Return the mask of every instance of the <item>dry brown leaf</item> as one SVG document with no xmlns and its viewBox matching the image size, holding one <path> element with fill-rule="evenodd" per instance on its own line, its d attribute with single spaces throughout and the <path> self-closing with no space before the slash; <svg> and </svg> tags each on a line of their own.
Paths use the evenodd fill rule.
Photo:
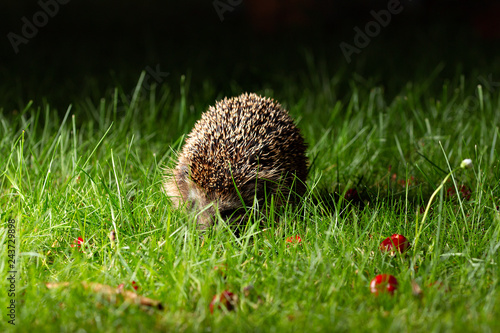
<svg viewBox="0 0 500 333">
<path fill-rule="evenodd" d="M 88 282 L 82 281 L 81 284 L 84 288 L 93 292 L 101 294 L 107 297 L 109 301 L 116 299 L 112 296 L 121 295 L 124 301 L 145 306 L 152 307 L 162 310 L 163 306 L 160 301 L 138 295 L 137 293 L 131 291 L 123 290 L 123 288 L 115 288 L 108 285 L 101 284 L 92 282 Z M 52 283 L 48 282 L 50 283 L 45 283 L 46 287 L 50 289 L 65 287 L 69 287 L 71 282 L 64 282 Z"/>
</svg>

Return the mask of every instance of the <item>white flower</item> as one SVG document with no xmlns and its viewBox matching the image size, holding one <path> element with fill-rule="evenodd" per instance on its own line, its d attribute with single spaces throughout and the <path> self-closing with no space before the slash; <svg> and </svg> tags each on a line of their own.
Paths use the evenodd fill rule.
<svg viewBox="0 0 500 333">
<path fill-rule="evenodd" d="M 464 159 L 461 163 L 460 167 L 463 168 L 471 168 L 472 166 L 472 160 L 470 159 Z"/>
</svg>

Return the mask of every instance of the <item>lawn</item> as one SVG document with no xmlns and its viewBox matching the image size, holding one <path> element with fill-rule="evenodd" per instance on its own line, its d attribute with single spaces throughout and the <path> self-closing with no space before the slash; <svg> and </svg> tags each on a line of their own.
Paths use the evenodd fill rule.
<svg viewBox="0 0 500 333">
<path fill-rule="evenodd" d="M 499 286 L 500 211 L 499 156 L 500 90 L 495 81 L 487 81 L 489 69 L 442 77 L 439 67 L 400 85 L 387 87 L 342 71 L 332 75 L 318 67 L 286 79 L 274 89 L 266 81 L 257 93 L 277 99 L 293 115 L 307 142 L 310 165 L 307 193 L 297 207 L 274 208 L 264 221 L 251 215 L 244 231 L 236 236 L 222 220 L 205 233 L 196 229 L 195 214 L 175 209 L 161 190 L 165 167 L 174 165 L 185 136 L 204 110 L 226 94 L 215 92 L 209 83 L 190 87 L 190 76 L 176 77 L 177 85 L 159 85 L 143 90 L 144 72 L 132 93 L 119 87 L 102 93 L 101 99 L 77 99 L 65 110 L 55 110 L 50 103 L 23 101 L 17 110 L 3 109 L 0 118 L 1 277 L 0 283 L 1 329 L 38 332 L 149 331 L 305 331 L 309 332 L 340 331 L 393 332 L 410 331 L 494 331 L 500 329 Z M 369 281 L 383 273 L 394 275 L 399 285 L 394 293 L 371 294 Z M 380 249 L 381 241 L 393 234 L 405 235 L 411 245 L 408 251 L 392 255 Z M 114 292 L 118 288 L 161 302 L 161 308 L 139 305 Z M 212 298 L 226 290 L 235 294 L 234 310 L 216 304 L 210 312 Z M 11 300 L 15 300 L 15 326 L 8 323 Z M 472 168 L 458 168 L 464 159 L 472 159 Z M 241 94 L 241 86 L 230 87 L 230 95 Z M 423 216 L 432 194 L 436 193 L 424 221 Z M 7 293 L 15 279 L 14 298 Z M 450 180 L 438 187 L 452 170 Z M 338 82 L 350 87 L 341 91 Z M 302 241 L 286 242 L 299 236 Z"/>
</svg>

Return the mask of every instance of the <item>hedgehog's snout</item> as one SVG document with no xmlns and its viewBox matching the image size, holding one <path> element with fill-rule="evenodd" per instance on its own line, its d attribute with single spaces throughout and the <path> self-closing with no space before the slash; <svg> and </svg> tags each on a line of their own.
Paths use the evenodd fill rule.
<svg viewBox="0 0 500 333">
<path fill-rule="evenodd" d="M 245 215 L 246 210 L 236 190 L 221 196 L 216 193 L 207 192 L 194 182 L 182 173 L 178 173 L 175 182 L 182 185 L 176 187 L 179 188 L 177 206 L 184 202 L 186 208 L 191 211 L 198 212 L 198 224 L 202 230 L 209 226 L 213 225 L 216 220 L 218 215 L 224 220 L 230 224 L 234 223 L 239 224 L 238 222 L 242 220 Z"/>
</svg>

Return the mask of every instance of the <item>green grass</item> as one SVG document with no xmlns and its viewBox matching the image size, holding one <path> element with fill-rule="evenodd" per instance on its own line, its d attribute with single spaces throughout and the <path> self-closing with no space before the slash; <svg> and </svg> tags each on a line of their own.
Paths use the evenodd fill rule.
<svg viewBox="0 0 500 333">
<path fill-rule="evenodd" d="M 259 230 L 260 220 L 250 219 L 246 231 L 236 237 L 221 220 L 218 226 L 204 234 L 195 229 L 195 215 L 175 210 L 161 190 L 163 167 L 175 164 L 175 153 L 200 113 L 222 96 L 213 92 L 208 83 L 198 90 L 189 86 L 190 79 L 181 79 L 180 88 L 163 86 L 139 95 L 141 80 L 131 102 L 120 89 L 104 94 L 100 101 L 78 100 L 66 111 L 29 103 L 16 112 L 5 110 L 0 115 L 1 224 L 1 277 L 8 276 L 7 220 L 16 220 L 16 326 L 8 325 L 6 315 L 8 280 L 0 279 L 1 328 L 40 332 L 113 331 L 364 331 L 368 332 L 405 331 L 494 331 L 500 327 L 499 293 L 500 201 L 498 137 L 500 116 L 500 92 L 477 87 L 476 76 L 441 79 L 438 75 L 422 76 L 400 88 L 395 96 L 386 96 L 383 88 L 361 78 L 312 72 L 285 79 L 279 89 L 256 91 L 279 100 L 293 114 L 309 145 L 308 153 L 312 163 L 308 182 L 309 190 L 297 209 L 276 210 L 266 222 L 271 229 Z M 139 284 L 138 294 L 162 301 L 165 310 L 147 309 L 124 302 L 113 303 L 81 287 L 80 281 L 94 282 L 132 290 L 132 280 Z M 384 256 L 378 248 L 382 240 L 394 233 L 404 234 L 414 245 L 405 256 Z M 375 297 L 368 289 L 371 278 L 380 273 L 392 273 L 400 283 L 395 295 Z M 473 159 L 473 169 L 458 170 L 436 197 L 424 225 L 420 211 L 447 173 L 465 158 Z M 212 296 L 226 289 L 240 296 L 236 312 L 208 312 Z M 464 184 L 471 189 L 470 200 L 449 196 L 447 189 Z M 341 198 L 349 188 L 356 188 L 363 202 L 351 205 Z M 71 287 L 47 290 L 45 282 L 72 282 Z M 284 240 L 293 235 L 301 235 L 302 244 L 290 247 Z M 335 83 L 349 81 L 349 94 L 340 94 Z M 411 293 L 413 280 L 424 292 L 420 298 Z M 86 241 L 81 248 L 71 246 L 79 236 Z M 225 278 L 213 268 L 225 264 Z M 116 243 L 109 240 L 110 231 L 116 231 Z M 244 289 L 251 284 L 254 290 L 246 297 Z M 233 95 L 241 93 L 240 87 L 234 86 Z M 442 283 L 442 288 L 428 286 L 435 282 Z M 403 186 L 406 179 L 413 179 L 408 186 Z"/>
</svg>

